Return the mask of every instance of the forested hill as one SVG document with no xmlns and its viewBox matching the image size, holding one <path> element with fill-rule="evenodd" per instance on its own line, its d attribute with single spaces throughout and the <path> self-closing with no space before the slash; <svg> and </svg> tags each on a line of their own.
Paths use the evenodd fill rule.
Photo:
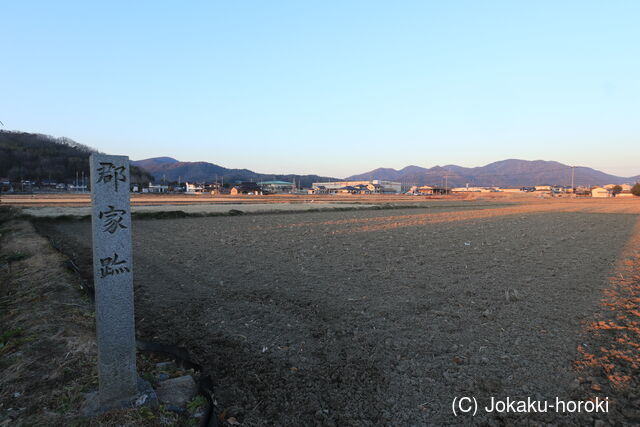
<svg viewBox="0 0 640 427">
<path fill-rule="evenodd" d="M 219 179 L 225 182 L 248 181 L 254 181 L 254 182 L 275 180 L 291 182 L 295 181 L 299 185 L 310 188 L 313 182 L 335 181 L 336 178 L 314 175 L 282 174 L 271 174 L 259 173 L 246 169 L 231 169 L 208 162 L 182 162 L 170 157 L 158 157 L 131 162 L 133 164 L 142 168 L 146 171 L 152 174 L 157 182 L 163 181 L 172 182 L 180 181 L 212 182 Z"/>
<path fill-rule="evenodd" d="M 47 181 L 59 183 L 73 183 L 77 174 L 81 175 L 84 171 L 85 176 L 89 176 L 89 155 L 98 151 L 67 138 L 56 138 L 48 135 L 9 131 L 0 131 L 0 178 L 7 178 L 14 183 L 23 180 L 39 181 Z M 132 164 L 131 169 L 131 181 L 143 183 L 151 181 L 153 176 Z"/>
</svg>

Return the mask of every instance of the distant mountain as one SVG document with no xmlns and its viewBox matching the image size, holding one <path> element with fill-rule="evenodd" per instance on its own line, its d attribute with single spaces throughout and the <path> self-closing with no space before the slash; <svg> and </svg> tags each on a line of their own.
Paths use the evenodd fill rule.
<svg viewBox="0 0 640 427">
<path fill-rule="evenodd" d="M 150 169 L 158 166 L 158 165 L 178 163 L 178 160 L 174 159 L 170 157 L 157 157 L 139 161 L 134 161 L 138 166 L 146 169 Z"/>
<path fill-rule="evenodd" d="M 160 182 L 164 180 L 167 182 L 187 181 L 198 182 L 212 182 L 216 180 L 232 183 L 238 181 L 257 181 L 279 180 L 291 182 L 295 179 L 296 182 L 305 187 L 310 187 L 313 182 L 332 180 L 336 180 L 336 178 L 313 175 L 279 174 L 267 174 L 259 173 L 246 169 L 230 169 L 212 163 L 204 162 L 181 162 L 169 157 L 160 157 L 134 161 L 131 163 L 141 168 L 153 175 L 156 182 Z"/>
<path fill-rule="evenodd" d="M 553 161 L 531 161 L 510 159 L 491 163 L 481 167 L 468 168 L 455 165 L 438 166 L 427 168 L 411 165 L 400 170 L 381 168 L 345 178 L 349 180 L 362 180 L 375 179 L 399 181 L 408 185 L 443 185 L 445 181 L 449 187 L 469 185 L 474 186 L 490 186 L 513 187 L 536 185 L 571 185 L 572 167 Z M 89 175 L 88 159 L 90 154 L 98 151 L 67 138 L 56 138 L 48 135 L 2 130 L 0 134 L 0 178 L 7 178 L 12 181 L 29 180 L 73 183 L 77 174 Z M 334 181 L 338 178 L 314 175 L 278 174 L 264 174 L 245 169 L 231 169 L 207 162 L 182 162 L 170 157 L 157 157 L 131 162 L 131 182 L 145 183 L 151 180 L 173 182 L 179 181 L 212 182 L 217 178 L 230 183 L 237 181 L 295 180 L 305 187 L 310 187 L 313 182 Z M 626 178 L 612 175 L 586 167 L 574 167 L 575 185 L 595 185 L 633 183 L 640 181 L 640 175 Z"/>
<path fill-rule="evenodd" d="M 511 159 L 491 163 L 481 167 L 468 168 L 455 165 L 437 166 L 430 168 L 426 168 L 415 166 L 408 166 L 400 170 L 381 168 L 346 178 L 348 180 L 355 180 L 374 179 L 400 181 L 408 185 L 429 185 L 440 186 L 446 184 L 450 187 L 465 186 L 468 182 L 469 186 L 490 186 L 513 187 L 536 185 L 571 185 L 572 167 L 558 162 L 537 160 L 533 161 Z M 612 175 L 586 167 L 576 167 L 574 173 L 574 185 L 589 185 L 620 184 L 634 181 L 637 177 L 626 178 Z"/>
</svg>

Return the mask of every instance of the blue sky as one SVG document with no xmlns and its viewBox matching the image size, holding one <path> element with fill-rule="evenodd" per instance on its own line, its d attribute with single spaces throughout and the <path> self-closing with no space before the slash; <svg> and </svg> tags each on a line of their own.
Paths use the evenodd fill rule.
<svg viewBox="0 0 640 427">
<path fill-rule="evenodd" d="M 332 1 L 80 2 L 4 1 L 0 29 L 0 119 L 7 129 L 63 135 L 111 154 L 126 154 L 135 159 L 167 155 L 185 161 L 205 160 L 228 167 L 244 167 L 264 173 L 314 173 L 340 177 L 382 167 L 446 165 L 478 166 L 507 158 L 556 160 L 564 163 L 588 166 L 623 176 L 640 174 L 640 24 L 640 1 Z"/>
</svg>

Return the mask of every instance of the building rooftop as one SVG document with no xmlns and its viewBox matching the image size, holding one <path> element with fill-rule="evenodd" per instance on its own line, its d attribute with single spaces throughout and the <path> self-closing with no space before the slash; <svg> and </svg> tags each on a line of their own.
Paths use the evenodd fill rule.
<svg viewBox="0 0 640 427">
<path fill-rule="evenodd" d="M 291 182 L 290 182 L 274 180 L 275 181 L 261 181 L 260 184 L 263 185 L 295 185 Z"/>
</svg>

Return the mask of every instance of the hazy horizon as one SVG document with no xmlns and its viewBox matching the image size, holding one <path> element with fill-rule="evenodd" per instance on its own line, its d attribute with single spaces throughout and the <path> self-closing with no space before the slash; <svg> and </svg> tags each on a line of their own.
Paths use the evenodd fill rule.
<svg viewBox="0 0 640 427">
<path fill-rule="evenodd" d="M 424 167 L 452 164 L 472 168 L 505 159 L 545 159 L 592 168 L 624 178 L 640 174 L 636 147 L 640 132 L 637 116 L 640 105 L 640 28 L 635 21 L 640 11 L 640 3 L 583 1 L 551 2 L 375 2 L 323 3 L 274 2 L 218 3 L 199 2 L 161 7 L 145 3 L 23 2 L 4 4 L 0 36 L 5 40 L 0 82 L 4 102 L 0 104 L 0 128 L 65 136 L 105 152 L 128 155 L 133 159 L 167 156 L 184 161 L 207 161 L 229 168 L 244 168 L 266 173 L 294 173 L 344 177 L 382 167 L 399 169 L 412 164 Z"/>
</svg>

